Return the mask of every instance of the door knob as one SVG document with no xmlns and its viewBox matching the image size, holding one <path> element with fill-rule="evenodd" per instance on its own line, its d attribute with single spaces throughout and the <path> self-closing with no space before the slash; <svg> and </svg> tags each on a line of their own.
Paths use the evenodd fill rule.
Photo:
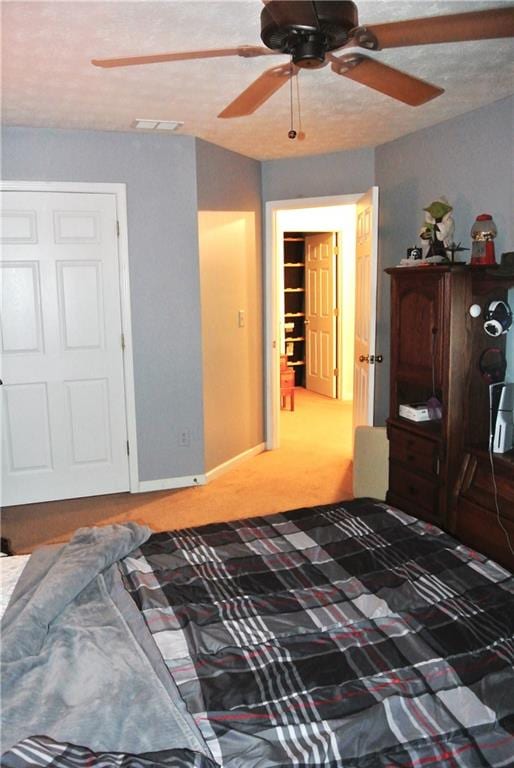
<svg viewBox="0 0 514 768">
<path fill-rule="evenodd" d="M 369 364 L 369 355 L 365 355 L 367 356 L 361 354 L 359 357 L 359 361 L 362 362 L 368 362 Z"/>
</svg>

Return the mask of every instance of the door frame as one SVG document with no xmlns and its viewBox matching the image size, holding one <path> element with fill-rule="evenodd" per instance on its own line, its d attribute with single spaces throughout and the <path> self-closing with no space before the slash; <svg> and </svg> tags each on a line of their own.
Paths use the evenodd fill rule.
<svg viewBox="0 0 514 768">
<path fill-rule="evenodd" d="M 55 182 L 29 181 L 0 181 L 0 191 L 29 192 L 45 192 L 95 194 L 109 194 L 114 196 L 118 225 L 117 250 L 122 334 L 124 342 L 123 359 L 123 374 L 127 438 L 130 448 L 128 453 L 129 489 L 132 494 L 139 491 L 135 395 L 130 292 L 129 271 L 128 228 L 126 183 Z"/>
<path fill-rule="evenodd" d="M 269 201 L 265 205 L 265 268 L 264 301 L 265 325 L 264 333 L 265 343 L 265 437 L 267 450 L 278 448 L 279 442 L 279 420 L 280 402 L 279 371 L 280 349 L 278 301 L 279 269 L 281 265 L 277 256 L 277 213 L 282 210 L 309 208 L 321 208 L 354 204 L 362 197 L 362 193 L 354 194 Z"/>
</svg>

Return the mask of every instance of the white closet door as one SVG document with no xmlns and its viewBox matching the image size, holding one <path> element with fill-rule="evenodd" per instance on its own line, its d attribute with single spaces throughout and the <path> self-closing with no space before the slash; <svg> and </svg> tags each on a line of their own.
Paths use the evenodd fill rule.
<svg viewBox="0 0 514 768">
<path fill-rule="evenodd" d="M 115 196 L 100 194 L 13 191 L 2 193 L 2 258 L 1 262 L 2 300 L 2 504 L 11 505 L 115 492 L 129 489 L 121 315 Z"/>
<path fill-rule="evenodd" d="M 306 389 L 331 398 L 336 398 L 336 310 L 335 254 L 336 238 L 335 232 L 307 235 L 305 239 L 306 297 L 306 337 L 307 341 L 306 360 Z"/>
</svg>

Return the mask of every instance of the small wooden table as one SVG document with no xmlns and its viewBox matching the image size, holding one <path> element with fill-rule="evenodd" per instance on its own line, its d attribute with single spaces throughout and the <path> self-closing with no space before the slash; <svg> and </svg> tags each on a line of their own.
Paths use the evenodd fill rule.
<svg viewBox="0 0 514 768">
<path fill-rule="evenodd" d="M 290 368 L 286 368 L 280 370 L 280 385 L 281 409 L 285 409 L 287 397 L 290 397 L 290 410 L 294 412 L 294 396 L 295 374 L 294 370 Z"/>
</svg>

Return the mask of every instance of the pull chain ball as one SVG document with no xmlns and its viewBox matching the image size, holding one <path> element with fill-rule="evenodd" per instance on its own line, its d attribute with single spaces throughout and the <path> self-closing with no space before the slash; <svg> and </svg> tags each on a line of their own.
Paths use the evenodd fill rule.
<svg viewBox="0 0 514 768">
<path fill-rule="evenodd" d="M 297 132 L 293 129 L 288 132 L 288 138 L 292 140 L 293 140 L 296 138 L 297 134 Z"/>
</svg>

